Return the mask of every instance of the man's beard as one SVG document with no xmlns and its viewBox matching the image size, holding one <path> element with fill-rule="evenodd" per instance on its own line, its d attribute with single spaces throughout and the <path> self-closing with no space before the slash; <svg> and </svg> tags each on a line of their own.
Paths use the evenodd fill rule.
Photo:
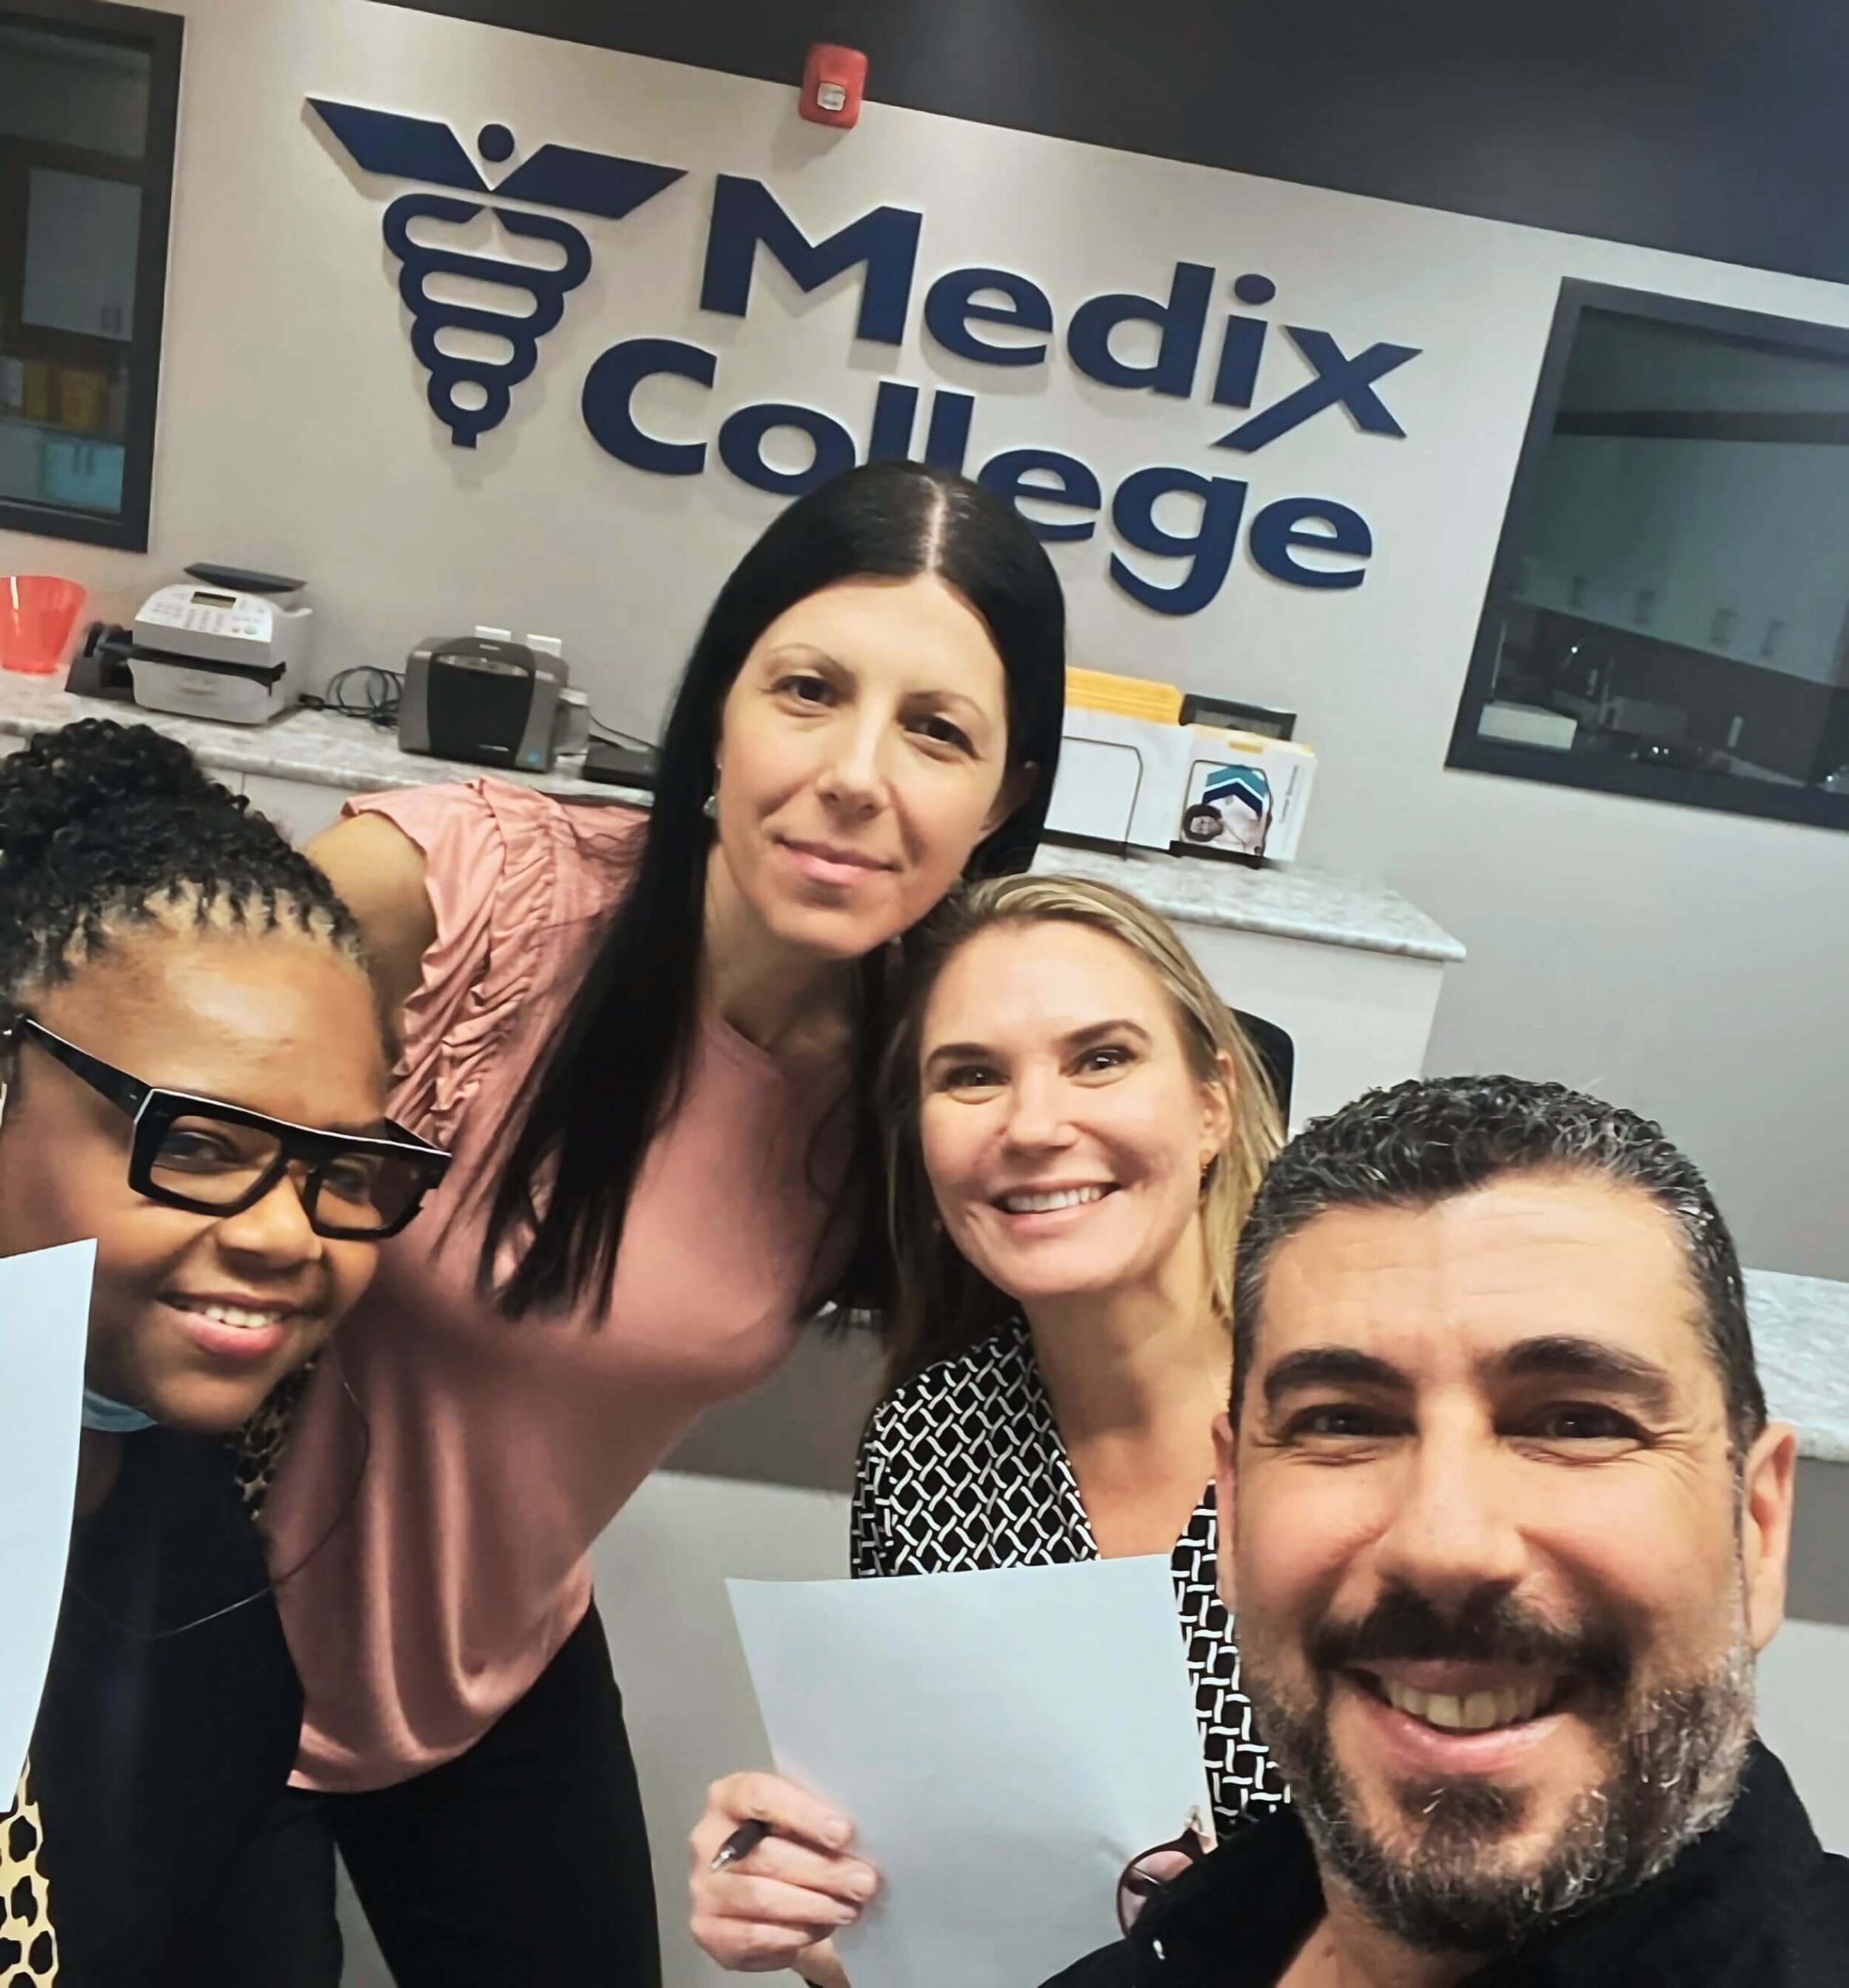
<svg viewBox="0 0 1849 1988">
<path fill-rule="evenodd" d="M 1621 1633 L 1612 1625 L 1566 1635 L 1496 1594 L 1448 1618 L 1417 1594 L 1393 1591 L 1359 1625 L 1327 1627 L 1310 1639 L 1313 1673 L 1328 1679 L 1357 1660 L 1552 1662 L 1579 1682 L 1576 1708 L 1604 1740 L 1611 1767 L 1603 1779 L 1579 1793 L 1539 1864 L 1521 1873 L 1498 1868 L 1497 1847 L 1524 1822 L 1529 1797 L 1483 1774 L 1399 1781 L 1393 1788 L 1407 1840 L 1392 1848 L 1369 1830 L 1360 1792 L 1336 1759 L 1330 1737 L 1326 1684 L 1314 1708 L 1295 1708 L 1268 1677 L 1262 1651 L 1243 1649 L 1243 1683 L 1255 1707 L 1260 1731 L 1281 1768 L 1327 1877 L 1338 1882 L 1372 1923 L 1417 1950 L 1475 1955 L 1518 1948 L 1566 1917 L 1625 1892 L 1658 1875 L 1731 1809 L 1752 1737 L 1753 1656 L 1737 1611 L 1733 1647 L 1708 1673 L 1694 1680 L 1639 1688 Z"/>
</svg>

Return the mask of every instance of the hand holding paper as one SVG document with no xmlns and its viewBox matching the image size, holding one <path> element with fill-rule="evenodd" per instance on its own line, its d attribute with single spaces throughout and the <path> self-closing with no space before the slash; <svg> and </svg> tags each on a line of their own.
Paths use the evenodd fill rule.
<svg viewBox="0 0 1849 1988">
<path fill-rule="evenodd" d="M 6 1458 L 7 1495 L 0 1524 L 0 1593 L 6 1600 L 0 1632 L 0 1811 L 9 1803 L 27 1753 L 48 1667 L 62 1594 L 72 1527 L 89 1307 L 96 1245 L 87 1241 L 0 1260 L 0 1455 Z"/>
<path fill-rule="evenodd" d="M 1176 1836 L 1208 1799 L 1202 1753 L 1167 1561 L 1155 1557 L 997 1572 L 853 1582 L 728 1584 L 778 1767 L 856 1819 L 856 1848 L 881 1872 L 879 1898 L 836 1941 L 854 1988 L 1027 1988 L 1117 1935 L 1117 1882 L 1132 1857 Z"/>
</svg>

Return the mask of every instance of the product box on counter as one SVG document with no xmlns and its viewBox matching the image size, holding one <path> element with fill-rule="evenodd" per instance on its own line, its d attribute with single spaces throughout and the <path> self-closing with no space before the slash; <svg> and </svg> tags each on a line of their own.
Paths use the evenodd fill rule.
<svg viewBox="0 0 1849 1988">
<path fill-rule="evenodd" d="M 1313 783 L 1316 757 L 1309 748 L 1294 741 L 1199 726 L 1187 727 L 1185 790 L 1177 833 L 1170 846 L 1173 853 L 1225 857 L 1254 864 L 1262 860 L 1290 860 L 1295 856 Z"/>
<path fill-rule="evenodd" d="M 1060 763 L 1046 822 L 1047 833 L 1056 838 L 1111 847 L 1138 846 L 1165 851 L 1176 833 L 1176 812 L 1184 779 L 1187 732 L 1177 725 L 1069 704 L 1065 712 Z"/>
<path fill-rule="evenodd" d="M 1251 863 L 1291 860 L 1298 844 L 1314 771 L 1314 752 L 1289 739 L 1208 724 L 1183 722 L 1183 694 L 1173 685 L 1075 667 L 1068 669 L 1061 759 L 1044 826 L 1048 837 L 1101 846 L 1218 856 Z"/>
</svg>

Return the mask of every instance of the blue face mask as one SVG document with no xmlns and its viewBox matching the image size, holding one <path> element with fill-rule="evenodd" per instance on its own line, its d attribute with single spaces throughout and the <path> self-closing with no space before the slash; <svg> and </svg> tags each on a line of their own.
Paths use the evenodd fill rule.
<svg viewBox="0 0 1849 1988">
<path fill-rule="evenodd" d="M 83 1391 L 82 1428 L 92 1431 L 120 1434 L 136 1433 L 156 1426 L 154 1419 L 135 1409 L 117 1402 L 85 1386 Z"/>
</svg>

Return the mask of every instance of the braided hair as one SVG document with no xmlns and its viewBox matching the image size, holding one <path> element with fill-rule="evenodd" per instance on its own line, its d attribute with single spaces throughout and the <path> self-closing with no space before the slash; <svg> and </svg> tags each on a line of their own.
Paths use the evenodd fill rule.
<svg viewBox="0 0 1849 1988">
<path fill-rule="evenodd" d="M 133 929 L 288 930 L 321 940 L 360 960 L 358 927 L 320 871 L 245 800 L 208 777 L 184 746 L 148 727 L 87 719 L 35 736 L 21 752 L 0 759 L 0 1016 L 23 1003 L 33 990 L 57 983 Z"/>
</svg>

